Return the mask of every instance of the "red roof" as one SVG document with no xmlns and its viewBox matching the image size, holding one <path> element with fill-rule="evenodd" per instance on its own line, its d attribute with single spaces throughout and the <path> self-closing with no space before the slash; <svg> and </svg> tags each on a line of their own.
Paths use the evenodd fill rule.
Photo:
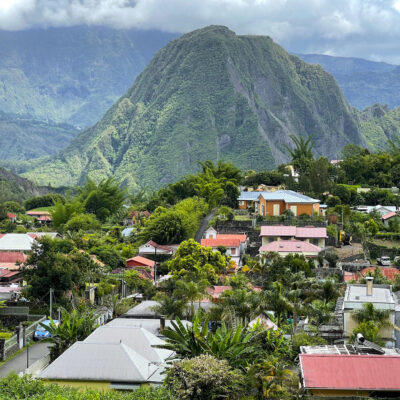
<svg viewBox="0 0 400 400">
<path fill-rule="evenodd" d="M 397 215 L 396 212 L 392 212 L 394 211 L 390 212 L 382 216 L 383 221 L 384 220 L 389 219 Z"/>
<path fill-rule="evenodd" d="M 23 253 L 19 252 L 0 252 L 0 263 L 14 263 L 18 262 L 18 261 L 22 263 L 26 261 L 27 257 L 28 256 Z"/>
<path fill-rule="evenodd" d="M 261 231 L 260 236 L 271 236 L 275 237 L 278 236 L 283 237 L 288 236 L 286 237 L 307 238 L 327 238 L 326 228 L 314 227 L 302 227 L 290 226 L 278 225 L 274 226 L 270 225 L 268 226 L 261 226 Z"/>
<path fill-rule="evenodd" d="M 6 269 L 0 269 L 0 278 L 8 278 L 17 275 L 21 274 L 20 273 L 19 271 L 10 271 Z"/>
<path fill-rule="evenodd" d="M 230 290 L 233 288 L 230 286 L 215 286 L 213 287 L 209 287 L 206 289 L 207 293 L 215 299 L 219 298 L 222 293 L 228 290 Z"/>
<path fill-rule="evenodd" d="M 235 237 L 231 238 L 219 238 L 219 237 L 211 239 L 202 239 L 201 242 L 201 246 L 206 247 L 210 247 L 215 248 L 219 246 L 232 247 L 240 247 L 241 240 L 236 236 L 242 236 L 240 235 L 231 235 Z"/>
<path fill-rule="evenodd" d="M 166 245 L 160 245 L 155 242 L 151 240 L 146 244 L 153 246 L 155 248 L 156 248 L 171 252 L 172 251 L 171 247 L 170 247 Z"/>
<path fill-rule="evenodd" d="M 41 216 L 37 218 L 37 221 L 51 221 L 52 219 L 51 217 L 46 215 L 47 216 Z"/>
<path fill-rule="evenodd" d="M 302 241 L 294 240 L 281 240 L 279 241 L 274 241 L 263 246 L 258 250 L 261 252 L 285 252 L 289 253 L 310 252 L 320 252 L 321 248 L 310 243 Z"/>
<path fill-rule="evenodd" d="M 50 215 L 50 212 L 46 211 L 28 211 L 26 214 L 30 216 L 39 216 Z"/>
<path fill-rule="evenodd" d="M 400 275 L 400 271 L 395 268 L 389 267 L 379 267 L 380 270 L 383 276 L 393 281 L 396 279 L 396 275 Z M 362 270 L 361 273 L 363 276 L 368 275 L 369 272 L 374 273 L 376 267 L 367 267 Z"/>
<path fill-rule="evenodd" d="M 325 389 L 348 390 L 400 390 L 400 356 L 378 355 L 340 355 L 332 354 L 326 355 L 304 354 L 300 354 L 300 362 L 303 381 L 303 384 L 306 389 L 318 388 Z"/>
<path fill-rule="evenodd" d="M 137 263 L 144 266 L 151 267 L 153 268 L 155 264 L 155 261 L 151 260 L 141 256 L 137 256 L 126 260 L 126 265 L 129 266 L 128 263 L 134 266 L 133 264 Z"/>
<path fill-rule="evenodd" d="M 13 219 L 17 217 L 18 216 L 12 213 L 7 213 L 7 215 L 9 219 Z"/>
<path fill-rule="evenodd" d="M 261 226 L 261 231 L 260 236 L 287 236 L 294 237 L 296 234 L 296 226 L 290 226 L 278 225 L 276 226 Z"/>
<path fill-rule="evenodd" d="M 358 280 L 359 276 L 357 273 L 347 272 L 349 271 L 344 271 L 344 281 L 347 282 L 354 280 Z"/>
<path fill-rule="evenodd" d="M 218 239 L 239 239 L 239 240 L 241 243 L 246 242 L 247 238 L 246 234 L 217 234 L 216 237 Z"/>
</svg>

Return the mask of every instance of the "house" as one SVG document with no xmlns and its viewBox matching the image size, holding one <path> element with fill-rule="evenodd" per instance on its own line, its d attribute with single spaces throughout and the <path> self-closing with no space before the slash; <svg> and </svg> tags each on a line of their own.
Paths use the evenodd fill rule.
<svg viewBox="0 0 400 400">
<path fill-rule="evenodd" d="M 397 304 L 397 299 L 392 290 L 392 285 L 381 285 L 373 284 L 373 277 L 366 276 L 367 284 L 348 284 L 345 293 L 344 298 L 339 298 L 336 310 L 340 318 L 343 325 L 344 337 L 349 338 L 358 324 L 352 317 L 352 313 L 357 310 L 361 310 L 366 303 L 372 303 L 376 309 L 389 311 L 388 325 L 380 329 L 380 337 L 388 343 L 387 347 L 394 344 L 396 340 L 393 324 L 395 323 L 395 311 Z"/>
<path fill-rule="evenodd" d="M 260 247 L 259 252 L 260 254 L 272 252 L 276 252 L 282 257 L 292 254 L 302 255 L 309 259 L 313 259 L 316 265 L 318 253 L 321 251 L 321 248 L 310 243 L 304 241 L 298 240 L 279 240 L 267 244 Z"/>
<path fill-rule="evenodd" d="M 321 248 L 325 248 L 325 241 L 327 237 L 326 228 L 324 227 L 314 227 L 310 226 L 304 227 L 289 226 L 279 225 L 271 225 L 267 226 L 261 226 L 261 230 L 260 235 L 262 239 L 262 245 L 264 246 L 271 242 L 283 240 L 299 240 L 311 243 Z"/>
<path fill-rule="evenodd" d="M 104 391 L 117 390 L 135 390 L 142 386 L 163 384 L 164 376 L 160 375 L 166 367 L 153 362 L 142 356 L 130 346 L 119 340 L 111 342 L 76 342 L 42 372 L 39 376 L 44 381 L 70 387 L 95 389 Z"/>
<path fill-rule="evenodd" d="M 368 214 L 374 211 L 378 213 L 382 216 L 389 213 L 394 212 L 396 212 L 397 208 L 396 206 L 381 206 L 383 205 L 367 206 L 361 205 L 356 207 L 356 211 L 366 213 Z"/>
<path fill-rule="evenodd" d="M 53 238 L 60 237 L 58 233 L 54 232 L 29 232 L 24 234 L 20 233 L 14 233 L 0 234 L 0 252 L 28 252 L 32 250 L 32 247 L 36 239 L 46 236 Z"/>
<path fill-rule="evenodd" d="M 239 196 L 238 199 L 238 203 L 239 209 L 243 210 L 247 210 L 249 209 L 253 212 L 257 212 L 258 206 L 258 200 L 260 193 L 261 192 L 255 191 L 242 191 Z"/>
<path fill-rule="evenodd" d="M 178 245 L 160 245 L 155 242 L 151 240 L 150 241 L 143 245 L 139 247 L 139 255 L 173 255 L 176 251 L 176 249 L 180 246 Z"/>
<path fill-rule="evenodd" d="M 385 214 L 381 217 L 383 224 L 387 227 L 391 226 L 390 225 L 390 221 L 392 221 L 392 223 L 395 223 L 400 224 L 400 217 L 398 213 L 394 211 L 392 211 L 390 212 Z"/>
<path fill-rule="evenodd" d="M 319 207 L 319 212 L 320 216 L 326 216 L 327 214 L 328 206 L 325 204 L 320 204 Z"/>
<path fill-rule="evenodd" d="M 21 271 L 15 270 L 8 270 L 7 268 L 1 267 L 0 268 L 0 285 L 9 286 L 7 285 L 15 284 L 19 285 L 22 281 L 22 278 Z"/>
<path fill-rule="evenodd" d="M 214 251 L 218 251 L 219 248 L 224 247 L 226 248 L 226 255 L 231 257 L 232 260 L 238 265 L 240 265 L 241 257 L 246 250 L 247 244 L 247 236 L 244 234 L 216 234 L 216 237 L 210 238 L 201 239 L 201 246 L 206 247 L 211 247 Z"/>
<path fill-rule="evenodd" d="M 11 223 L 15 223 L 17 218 L 17 215 L 12 213 L 9 213 L 8 211 L 7 216 Z"/>
<path fill-rule="evenodd" d="M 155 261 L 146 258 L 141 256 L 137 256 L 126 260 L 126 268 L 129 269 L 134 269 L 139 272 L 145 277 L 149 279 L 154 280 L 155 272 Z"/>
<path fill-rule="evenodd" d="M 51 213 L 47 211 L 30 211 L 26 212 L 26 216 L 27 215 L 34 218 L 37 221 L 42 218 L 45 217 L 50 217 L 51 219 Z"/>
<path fill-rule="evenodd" d="M 51 223 L 52 219 L 50 215 L 43 215 L 45 216 L 41 216 L 37 218 L 36 219 L 36 220 L 38 223 L 43 225 Z"/>
<path fill-rule="evenodd" d="M 289 190 L 280 190 L 273 192 L 263 192 L 259 194 L 257 211 L 260 216 L 279 216 L 285 213 L 285 211 L 290 210 L 294 216 L 299 216 L 305 214 L 311 216 L 315 213 L 319 214 L 319 205 L 320 201 L 299 193 Z"/>
<path fill-rule="evenodd" d="M 398 354 L 388 355 L 384 354 L 359 354 L 353 349 L 339 349 L 337 354 L 333 354 L 326 350 L 329 353 L 303 354 L 299 354 L 300 374 L 300 381 L 302 389 L 315 396 L 335 398 L 353 397 L 351 398 L 365 397 L 369 398 L 374 397 L 391 397 L 400 398 L 400 358 Z"/>
<path fill-rule="evenodd" d="M 172 322 L 174 321 L 165 319 L 163 317 L 159 318 L 145 318 L 125 317 L 124 315 L 120 317 L 112 320 L 108 322 L 106 326 L 133 327 L 139 327 L 143 328 L 147 331 L 158 337 L 164 338 L 162 331 L 166 328 L 173 328 Z M 190 326 L 191 322 L 184 320 L 180 320 L 184 326 Z"/>
<path fill-rule="evenodd" d="M 0 268 L 5 268 L 9 270 L 18 270 L 20 266 L 20 264 L 23 264 L 26 260 L 28 256 L 22 252 L 14 252 L 0 251 Z"/>
<path fill-rule="evenodd" d="M 99 327 L 83 341 L 74 344 L 52 363 L 40 374 L 40 378 L 48 382 L 56 383 L 62 386 L 99 389 L 106 391 L 114 390 L 133 390 L 143 386 L 162 384 L 164 377 L 163 373 L 167 361 L 174 353 L 169 350 L 156 348 L 156 346 L 165 344 L 165 341 L 148 330 L 140 324 L 127 319 L 118 318 L 105 325 Z"/>
</svg>

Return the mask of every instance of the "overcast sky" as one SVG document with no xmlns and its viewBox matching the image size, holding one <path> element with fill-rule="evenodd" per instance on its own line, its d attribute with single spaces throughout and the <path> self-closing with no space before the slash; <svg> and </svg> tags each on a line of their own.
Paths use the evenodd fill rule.
<svg viewBox="0 0 400 400">
<path fill-rule="evenodd" d="M 84 24 L 93 25 L 105 25 L 118 28 L 158 29 L 171 32 L 186 32 L 212 24 L 225 25 L 239 34 L 259 34 L 269 35 L 290 52 L 317 53 L 345 56 L 352 56 L 400 64 L 400 0 L 0 0 L 0 29 L 11 30 L 28 29 L 32 27 L 69 26 Z"/>
</svg>

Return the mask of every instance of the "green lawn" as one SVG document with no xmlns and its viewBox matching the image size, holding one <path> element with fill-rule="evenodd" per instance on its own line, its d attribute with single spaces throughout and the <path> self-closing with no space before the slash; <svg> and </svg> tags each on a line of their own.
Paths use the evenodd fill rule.
<svg viewBox="0 0 400 400">
<path fill-rule="evenodd" d="M 54 206 L 48 206 L 46 207 L 41 207 L 30 210 L 27 211 L 46 211 L 50 212 L 54 210 Z"/>
</svg>

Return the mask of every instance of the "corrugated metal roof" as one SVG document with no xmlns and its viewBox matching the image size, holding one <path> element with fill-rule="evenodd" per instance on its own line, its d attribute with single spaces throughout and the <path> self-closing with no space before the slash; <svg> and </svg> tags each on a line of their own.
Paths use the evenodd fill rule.
<svg viewBox="0 0 400 400">
<path fill-rule="evenodd" d="M 289 237 L 304 238 L 327 238 L 326 228 L 322 227 L 298 227 L 294 226 L 274 225 L 269 225 L 267 226 L 261 226 L 261 231 L 260 236 L 272 236 L 274 237 L 279 236 L 283 237 L 285 236 Z"/>
<path fill-rule="evenodd" d="M 310 204 L 319 203 L 321 200 L 311 198 L 311 197 L 304 195 L 300 193 L 289 190 L 280 190 L 273 192 L 261 192 L 260 194 L 266 201 L 277 200 L 281 200 L 287 203 L 294 203 L 292 204 L 299 203 Z"/>
<path fill-rule="evenodd" d="M 390 212 L 382 216 L 382 218 L 383 220 L 390 219 L 390 218 L 395 216 L 397 215 L 396 212 L 392 211 L 393 212 Z"/>
<path fill-rule="evenodd" d="M 321 250 L 321 248 L 310 243 L 302 241 L 294 240 L 281 240 L 279 241 L 275 241 L 261 247 L 259 251 L 262 252 L 282 252 L 286 253 L 286 252 L 290 253 L 309 252 L 315 252 L 319 253 Z"/>
<path fill-rule="evenodd" d="M 154 267 L 155 263 L 155 261 L 151 260 L 141 256 L 135 256 L 137 257 L 130 258 L 126 260 L 126 264 L 128 264 L 128 262 L 136 262 L 145 266 L 152 267 Z"/>
<path fill-rule="evenodd" d="M 141 382 L 154 381 L 151 377 L 160 367 L 153 364 L 124 343 L 98 343 L 76 342 L 51 364 L 39 375 L 41 379 L 65 380 L 121 382 Z"/>
<path fill-rule="evenodd" d="M 304 387 L 308 389 L 314 388 L 344 390 L 400 390 L 400 356 L 378 355 L 335 355 L 331 354 L 327 355 L 301 354 L 299 356 Z"/>
<path fill-rule="evenodd" d="M 29 251 L 32 249 L 32 245 L 34 241 L 32 237 L 27 234 L 8 233 L 4 235 L 4 236 L 0 238 L 0 251 Z"/>
<path fill-rule="evenodd" d="M 255 201 L 259 198 L 260 194 L 260 192 L 254 192 L 244 191 L 242 192 L 241 192 L 238 198 L 238 201 Z"/>
<path fill-rule="evenodd" d="M 241 243 L 246 242 L 247 238 L 246 234 L 217 234 L 216 237 L 218 239 L 238 239 Z"/>
<path fill-rule="evenodd" d="M 223 239 L 216 237 L 218 238 L 208 239 L 201 239 L 201 246 L 206 247 L 211 247 L 215 248 L 219 246 L 232 247 L 239 247 L 241 242 L 240 238 L 235 237 L 231 238 L 221 238 Z M 231 236 L 235 236 L 237 235 L 233 235 Z"/>
<path fill-rule="evenodd" d="M 121 342 L 130 347 L 143 357 L 152 362 L 162 363 L 173 354 L 171 351 L 152 347 L 154 345 L 160 345 L 165 344 L 165 342 L 153 334 L 142 327 L 136 326 L 127 326 L 123 327 L 119 326 L 112 326 L 106 325 L 98 328 L 83 341 L 86 343 L 119 343 Z"/>
</svg>

